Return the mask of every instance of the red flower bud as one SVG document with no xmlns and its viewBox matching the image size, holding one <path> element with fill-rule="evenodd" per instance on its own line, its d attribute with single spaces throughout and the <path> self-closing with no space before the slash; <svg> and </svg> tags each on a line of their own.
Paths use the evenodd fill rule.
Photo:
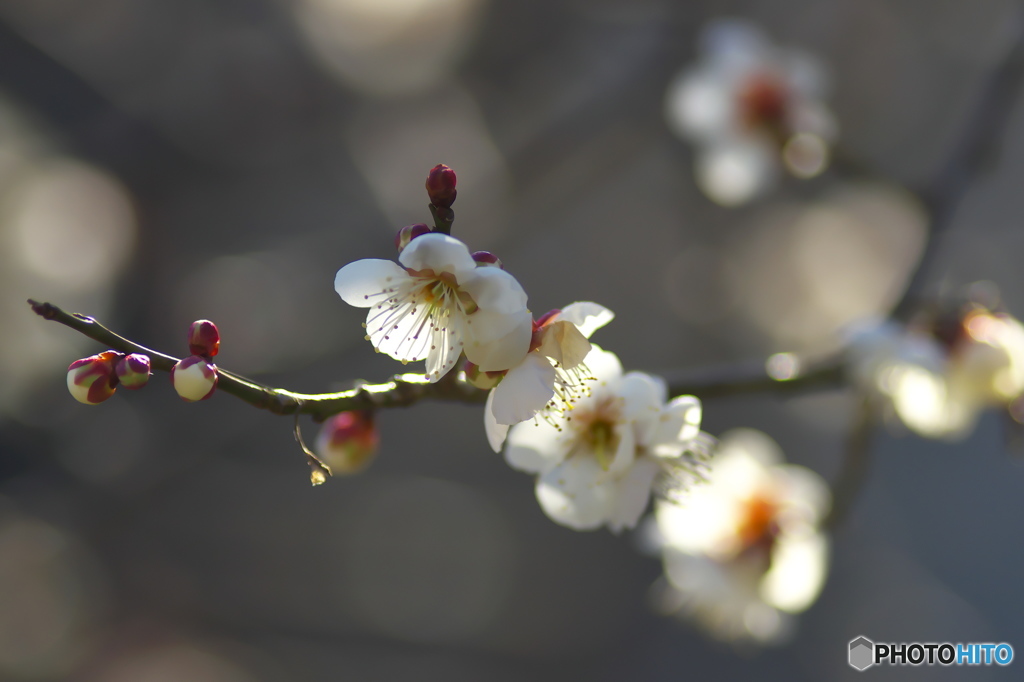
<svg viewBox="0 0 1024 682">
<path fill-rule="evenodd" d="M 146 385 L 151 373 L 151 366 L 150 359 L 145 354 L 130 354 L 117 360 L 115 367 L 117 377 L 126 389 L 139 389 Z"/>
<path fill-rule="evenodd" d="M 426 182 L 426 188 L 431 204 L 439 207 L 448 208 L 454 203 L 457 194 L 456 187 L 456 176 L 454 170 L 443 164 L 437 164 L 429 173 Z"/>
<path fill-rule="evenodd" d="M 431 232 L 431 228 L 427 224 L 420 223 L 407 226 L 400 229 L 396 235 L 395 240 L 395 245 L 399 253 L 415 238 Z"/>
<path fill-rule="evenodd" d="M 110 398 L 115 392 L 118 380 L 115 370 L 115 363 L 121 355 L 115 351 L 107 351 L 100 354 L 81 359 L 74 362 L 68 368 L 67 384 L 69 391 L 74 398 L 80 402 L 92 405 L 98 404 Z"/>
<path fill-rule="evenodd" d="M 315 447 L 316 453 L 334 474 L 354 474 L 366 469 L 375 457 L 379 444 L 379 435 L 375 427 L 373 413 L 368 411 L 350 411 L 337 414 L 326 421 L 318 435 Z"/>
<path fill-rule="evenodd" d="M 486 251 L 479 251 L 472 254 L 472 258 L 476 262 L 478 267 L 496 267 L 503 270 L 503 265 L 499 259 L 491 253 Z"/>
<path fill-rule="evenodd" d="M 199 320 L 192 323 L 189 330 L 188 339 L 190 354 L 211 358 L 217 355 L 219 351 L 220 339 L 220 334 L 215 324 L 208 320 Z"/>
<path fill-rule="evenodd" d="M 203 356 L 193 355 L 178 361 L 171 370 L 172 384 L 180 397 L 189 402 L 204 400 L 212 396 L 218 381 L 218 376 L 215 365 L 209 362 Z"/>
</svg>

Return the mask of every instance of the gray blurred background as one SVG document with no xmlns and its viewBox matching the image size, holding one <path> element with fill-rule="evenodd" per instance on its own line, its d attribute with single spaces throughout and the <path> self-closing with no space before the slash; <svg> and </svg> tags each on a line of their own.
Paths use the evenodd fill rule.
<svg viewBox="0 0 1024 682">
<path fill-rule="evenodd" d="M 834 541 L 833 570 L 820 600 L 802 617 L 796 641 L 762 653 L 713 642 L 687 624 L 651 613 L 647 591 L 661 569 L 628 535 L 572 532 L 547 520 L 535 502 L 530 478 L 512 470 L 486 446 L 480 408 L 429 404 L 381 414 L 382 452 L 368 473 L 312 489 L 290 423 L 220 394 L 203 404 L 183 404 L 161 374 L 145 389 L 87 408 L 68 397 L 63 373 L 72 360 L 104 349 L 81 335 L 31 315 L 28 296 L 93 315 L 139 342 L 181 356 L 191 320 L 212 318 L 223 334 L 220 364 L 274 385 L 312 392 L 334 389 L 357 377 L 378 381 L 401 368 L 362 341 L 361 312 L 343 305 L 331 287 L 336 269 L 359 257 L 391 258 L 396 228 L 428 219 L 423 181 L 430 166 L 446 162 L 460 175 L 455 234 L 475 250 L 492 250 L 523 283 L 536 313 L 580 299 L 602 302 L 619 315 L 594 341 L 618 353 L 627 367 L 655 372 L 757 358 L 786 349 L 820 354 L 835 349 L 842 324 L 892 305 L 923 244 L 928 219 L 904 188 L 927 184 L 949 151 L 985 75 L 1004 53 L 1016 3 L 1006 0 L 752 0 L 748 2 L 553 0 L 0 0 L 0 508 L 0 679 L 102 682 L 254 682 L 344 680 L 843 680 L 858 674 L 846 666 L 846 642 L 860 634 L 878 641 L 1007 641 L 1024 656 L 1024 470 L 992 414 L 965 443 L 934 443 L 891 431 L 877 433 L 869 483 Z M 670 135 L 662 117 L 664 87 L 693 58 L 701 25 L 716 16 L 747 16 L 779 42 L 816 52 L 831 72 L 842 155 L 869 170 L 873 180 L 833 172 L 810 182 L 789 181 L 771 196 L 738 211 L 716 207 L 693 186 L 691 148 Z M 997 282 L 1011 311 L 1023 315 L 1024 113 L 1017 108 L 994 171 L 973 184 L 930 270 L 936 291 L 984 278 Z M 740 397 L 706 402 L 705 429 L 717 434 L 737 425 L 764 429 L 797 461 L 833 478 L 854 400 L 845 390 L 792 398 Z M 873 679 L 1009 679 L 1022 662 L 1005 669 L 872 669 Z"/>
</svg>

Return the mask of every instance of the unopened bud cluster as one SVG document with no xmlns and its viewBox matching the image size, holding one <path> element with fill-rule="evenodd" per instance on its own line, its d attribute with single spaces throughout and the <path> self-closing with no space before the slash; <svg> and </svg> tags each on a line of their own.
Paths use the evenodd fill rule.
<svg viewBox="0 0 1024 682">
<path fill-rule="evenodd" d="M 191 355 L 177 362 L 171 370 L 172 383 L 179 396 L 186 401 L 193 402 L 204 400 L 212 396 L 218 382 L 217 366 L 210 360 L 219 353 L 220 335 L 215 324 L 208 320 L 199 320 L 191 324 L 188 335 L 188 342 Z"/>
<path fill-rule="evenodd" d="M 146 355 L 137 353 L 125 354 L 112 349 L 102 353 L 75 361 L 68 367 L 67 384 L 71 395 L 81 403 L 93 405 L 98 404 L 110 398 L 119 386 L 134 390 L 139 389 L 147 384 L 151 373 L 151 359 Z M 215 324 L 207 320 L 200 320 L 193 323 L 189 329 L 188 342 L 191 355 L 177 362 L 171 370 L 172 383 L 177 393 L 187 401 L 197 401 L 209 398 L 213 393 L 218 380 L 216 367 L 210 360 L 219 352 L 220 336 Z"/>
<path fill-rule="evenodd" d="M 101 403 L 111 397 L 115 392 L 119 384 L 128 389 L 138 389 L 147 384 L 150 374 L 150 358 L 141 354 L 126 355 L 113 350 L 109 350 L 102 353 L 75 361 L 68 368 L 67 384 L 70 393 L 79 402 L 92 405 Z"/>
</svg>

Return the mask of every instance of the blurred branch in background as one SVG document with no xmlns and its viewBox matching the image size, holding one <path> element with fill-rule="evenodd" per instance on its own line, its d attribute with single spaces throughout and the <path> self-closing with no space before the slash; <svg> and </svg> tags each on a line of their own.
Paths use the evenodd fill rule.
<svg viewBox="0 0 1024 682">
<path fill-rule="evenodd" d="M 863 397 L 856 407 L 844 447 L 841 468 L 832 486 L 832 506 L 823 523 L 823 527 L 834 531 L 847 517 L 867 478 L 874 428 L 878 422 L 878 408 L 871 397 Z"/>
<path fill-rule="evenodd" d="M 918 193 L 930 217 L 929 235 L 922 253 L 901 297 L 893 309 L 892 317 L 906 321 L 921 304 L 922 292 L 929 275 L 929 266 L 939 250 L 942 236 L 951 225 L 964 198 L 980 176 L 997 165 L 1005 134 L 1024 82 L 1024 11 L 1015 4 L 1010 27 L 1013 36 L 1008 40 L 1005 56 L 995 64 L 979 87 L 977 98 L 947 159 L 931 182 Z"/>
</svg>

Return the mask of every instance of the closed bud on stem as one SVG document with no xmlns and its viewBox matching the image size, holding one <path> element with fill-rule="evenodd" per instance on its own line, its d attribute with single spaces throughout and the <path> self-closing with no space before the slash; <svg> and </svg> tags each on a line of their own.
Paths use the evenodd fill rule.
<svg viewBox="0 0 1024 682">
<path fill-rule="evenodd" d="M 489 252 L 485 251 L 479 251 L 472 254 L 472 258 L 476 262 L 478 267 L 496 267 L 500 269 L 504 269 L 501 261 L 496 256 Z"/>
<path fill-rule="evenodd" d="M 107 351 L 102 353 L 75 361 L 68 367 L 67 385 L 72 396 L 81 403 L 92 405 L 98 404 L 110 398 L 115 392 L 118 380 L 115 370 L 115 363 L 121 355 L 115 351 Z"/>
<path fill-rule="evenodd" d="M 208 320 L 197 320 L 191 324 L 188 339 L 190 354 L 211 358 L 219 354 L 220 334 L 215 324 Z"/>
<path fill-rule="evenodd" d="M 216 366 L 205 358 L 197 355 L 193 355 L 178 361 L 171 370 L 171 377 L 174 388 L 180 397 L 185 400 L 191 402 L 208 399 L 214 392 L 218 379 Z"/>
<path fill-rule="evenodd" d="M 468 361 L 464 365 L 464 371 L 467 382 L 480 389 L 489 390 L 498 385 L 504 377 L 507 372 L 507 370 L 489 372 L 481 371 L 478 365 Z"/>
<path fill-rule="evenodd" d="M 430 233 L 432 230 L 427 224 L 420 223 L 407 226 L 400 229 L 396 235 L 395 240 L 396 248 L 400 254 L 410 242 L 417 237 Z"/>
<path fill-rule="evenodd" d="M 324 423 L 318 435 L 315 447 L 316 453 L 330 469 L 332 473 L 342 475 L 359 473 L 368 467 L 375 457 L 379 444 L 379 435 L 375 427 L 373 411 L 346 411 L 333 416 Z"/>
<path fill-rule="evenodd" d="M 456 176 L 454 170 L 443 164 L 437 164 L 429 173 L 426 182 L 426 189 L 431 203 L 437 207 L 448 208 L 454 203 L 457 194 L 456 187 Z"/>
<path fill-rule="evenodd" d="M 115 366 L 116 375 L 122 385 L 128 389 L 139 389 L 147 384 L 151 373 L 151 363 L 149 357 L 143 354 L 131 354 L 117 359 Z"/>
</svg>

